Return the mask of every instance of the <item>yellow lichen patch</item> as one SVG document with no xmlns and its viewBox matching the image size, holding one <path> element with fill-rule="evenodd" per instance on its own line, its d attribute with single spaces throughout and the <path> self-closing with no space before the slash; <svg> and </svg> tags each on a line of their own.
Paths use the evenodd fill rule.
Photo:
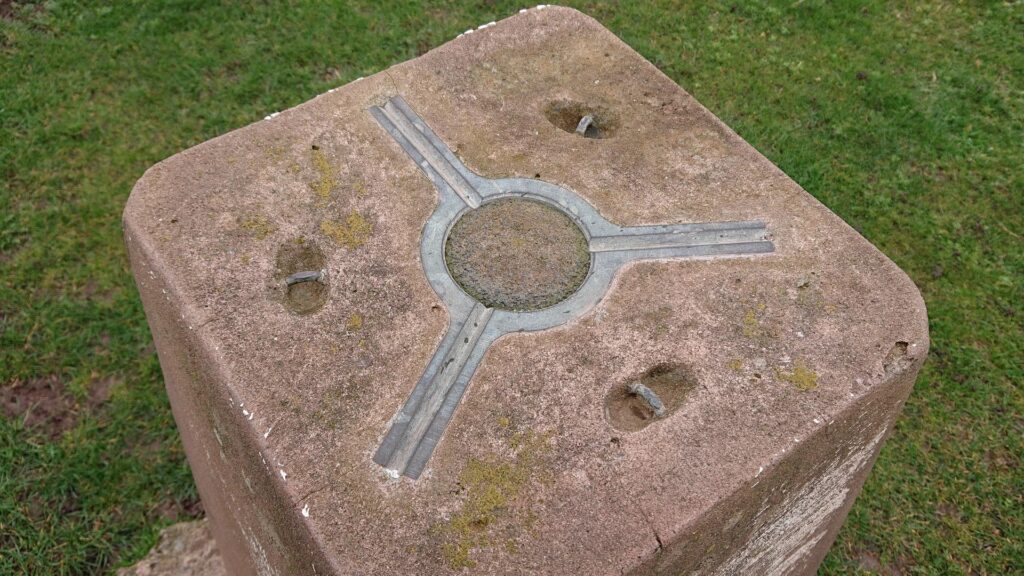
<svg viewBox="0 0 1024 576">
<path fill-rule="evenodd" d="M 352 189 L 357 199 L 358 198 L 362 198 L 366 196 L 367 190 L 364 181 L 360 180 L 356 180 L 352 185 Z"/>
<path fill-rule="evenodd" d="M 531 483 L 544 480 L 548 475 L 543 456 L 550 451 L 550 434 L 539 434 L 531 430 L 514 432 L 506 439 L 513 455 L 509 458 L 495 454 L 482 458 L 471 458 L 460 474 L 458 482 L 466 495 L 461 506 L 439 530 L 443 538 L 442 550 L 450 568 L 459 569 L 475 566 L 475 561 L 470 557 L 473 550 L 500 544 L 510 553 L 519 550 L 514 538 L 515 526 L 510 524 L 518 514 L 528 518 L 532 516 L 527 504 L 521 501 Z"/>
<path fill-rule="evenodd" d="M 326 202 L 329 198 L 332 191 L 337 184 L 337 176 L 335 170 L 330 164 L 324 152 L 317 148 L 312 149 L 312 160 L 319 177 L 311 185 L 314 191 L 322 202 Z"/>
<path fill-rule="evenodd" d="M 359 248 L 368 240 L 372 233 L 372 226 L 360 213 L 353 212 L 348 215 L 343 225 L 329 220 L 324 220 L 321 224 L 321 231 L 339 245 L 351 249 Z"/>
<path fill-rule="evenodd" d="M 346 329 L 350 331 L 357 331 L 361 329 L 363 325 L 363 317 L 358 314 L 353 314 L 349 316 L 346 322 Z"/>
<path fill-rule="evenodd" d="M 745 313 L 742 324 L 742 332 L 745 337 L 752 339 L 759 339 L 766 336 L 767 332 L 760 323 L 759 314 L 763 313 L 766 308 L 765 303 L 760 303 L 754 308 L 748 309 Z"/>
<path fill-rule="evenodd" d="M 286 150 L 283 146 L 277 145 L 272 145 L 267 151 L 268 155 L 273 161 L 277 162 L 282 161 L 285 157 Z"/>
<path fill-rule="evenodd" d="M 732 360 L 728 362 L 728 368 L 733 371 L 738 372 L 742 371 L 744 364 L 742 359 L 737 358 Z"/>
<path fill-rule="evenodd" d="M 264 239 L 276 230 L 276 229 L 264 215 L 254 215 L 242 219 L 239 224 L 240 228 L 250 233 L 260 240 Z"/>
<path fill-rule="evenodd" d="M 748 338 L 757 338 L 760 334 L 760 326 L 754 310 L 747 310 L 743 320 L 743 335 Z"/>
<path fill-rule="evenodd" d="M 795 361 L 793 371 L 787 372 L 780 369 L 776 369 L 776 375 L 781 380 L 793 384 L 799 389 L 804 391 L 813 389 L 817 387 L 818 374 L 809 368 L 803 360 L 799 359 Z"/>
</svg>

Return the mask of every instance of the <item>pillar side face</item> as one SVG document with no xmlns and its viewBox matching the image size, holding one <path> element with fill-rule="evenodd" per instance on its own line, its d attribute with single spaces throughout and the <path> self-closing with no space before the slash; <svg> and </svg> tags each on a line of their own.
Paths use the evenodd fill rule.
<svg viewBox="0 0 1024 576">
<path fill-rule="evenodd" d="M 190 465 L 229 568 L 240 574 L 729 574 L 812 574 L 824 556 L 909 393 L 928 348 L 926 309 L 916 288 L 900 269 L 659 71 L 592 19 L 570 9 L 549 7 L 528 11 L 460 37 L 415 59 L 178 154 L 152 167 L 136 185 L 124 213 L 126 242 Z M 486 307 L 445 279 L 443 247 L 448 223 L 488 202 L 516 195 L 560 209 L 581 229 L 589 277 L 574 278 L 580 305 L 559 321 Z M 494 253 L 520 246 L 516 226 L 508 225 Z M 483 258 L 494 278 L 517 277 Z M 537 277 L 558 272 L 540 254 Z M 465 370 L 446 381 L 444 366 Z M 459 350 L 458 338 L 480 349 Z"/>
</svg>

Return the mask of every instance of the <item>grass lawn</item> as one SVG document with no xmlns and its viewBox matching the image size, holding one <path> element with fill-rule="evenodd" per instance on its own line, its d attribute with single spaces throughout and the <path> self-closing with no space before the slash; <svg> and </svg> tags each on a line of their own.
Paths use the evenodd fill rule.
<svg viewBox="0 0 1024 576">
<path fill-rule="evenodd" d="M 62 1 L 27 4 L 0 2 L 0 574 L 97 574 L 141 558 L 163 526 L 201 513 L 163 387 L 160 370 L 123 249 L 119 215 L 133 183 L 147 167 L 171 154 L 425 51 L 470 27 L 513 14 L 523 5 L 505 2 L 236 3 L 208 1 L 119 2 L 103 7 Z M 586 2 L 578 3 L 675 80 L 907 271 L 924 293 L 931 319 L 932 354 L 897 426 L 821 572 L 827 574 L 1007 574 L 1024 572 L 1024 108 L 1024 5 L 1019 2 L 783 2 L 668 3 Z"/>
</svg>

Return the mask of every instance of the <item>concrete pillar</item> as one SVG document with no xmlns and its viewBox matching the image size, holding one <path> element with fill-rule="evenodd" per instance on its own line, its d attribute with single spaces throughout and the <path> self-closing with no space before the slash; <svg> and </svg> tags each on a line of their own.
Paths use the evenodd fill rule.
<svg viewBox="0 0 1024 576">
<path fill-rule="evenodd" d="M 126 241 L 187 455 L 226 565 L 232 574 L 812 574 L 831 543 L 912 386 L 928 346 L 926 310 L 915 286 L 894 264 L 686 93 L 595 21 L 571 9 L 540 7 L 472 31 L 422 56 L 180 153 L 150 169 L 135 187 L 124 213 Z"/>
</svg>

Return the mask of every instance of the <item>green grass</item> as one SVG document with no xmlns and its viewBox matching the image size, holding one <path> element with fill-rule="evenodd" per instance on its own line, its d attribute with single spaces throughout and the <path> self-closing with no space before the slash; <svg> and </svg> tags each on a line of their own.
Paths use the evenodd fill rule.
<svg viewBox="0 0 1024 576">
<path fill-rule="evenodd" d="M 586 2 L 579 5 L 647 57 L 905 269 L 925 295 L 931 319 L 932 352 L 898 425 L 822 570 L 826 574 L 856 573 L 870 566 L 885 574 L 1007 574 L 1024 570 L 1024 368 L 1024 4 L 1007 2 L 785 2 L 691 4 Z M 135 288 L 126 267 L 118 218 L 131 186 L 148 166 L 180 150 L 439 45 L 471 26 L 513 14 L 522 5 L 505 2 L 356 2 L 332 7 L 324 3 L 122 2 L 106 7 L 57 2 L 21 6 L 0 0 L 0 386 L 7 389 L 48 381 L 60 382 L 69 429 L 55 435 L 17 418 L 0 418 L 0 574 L 92 574 L 135 561 L 154 543 L 159 528 L 188 515 L 195 497 Z M 113 382 L 108 398 L 95 390 Z"/>
</svg>

